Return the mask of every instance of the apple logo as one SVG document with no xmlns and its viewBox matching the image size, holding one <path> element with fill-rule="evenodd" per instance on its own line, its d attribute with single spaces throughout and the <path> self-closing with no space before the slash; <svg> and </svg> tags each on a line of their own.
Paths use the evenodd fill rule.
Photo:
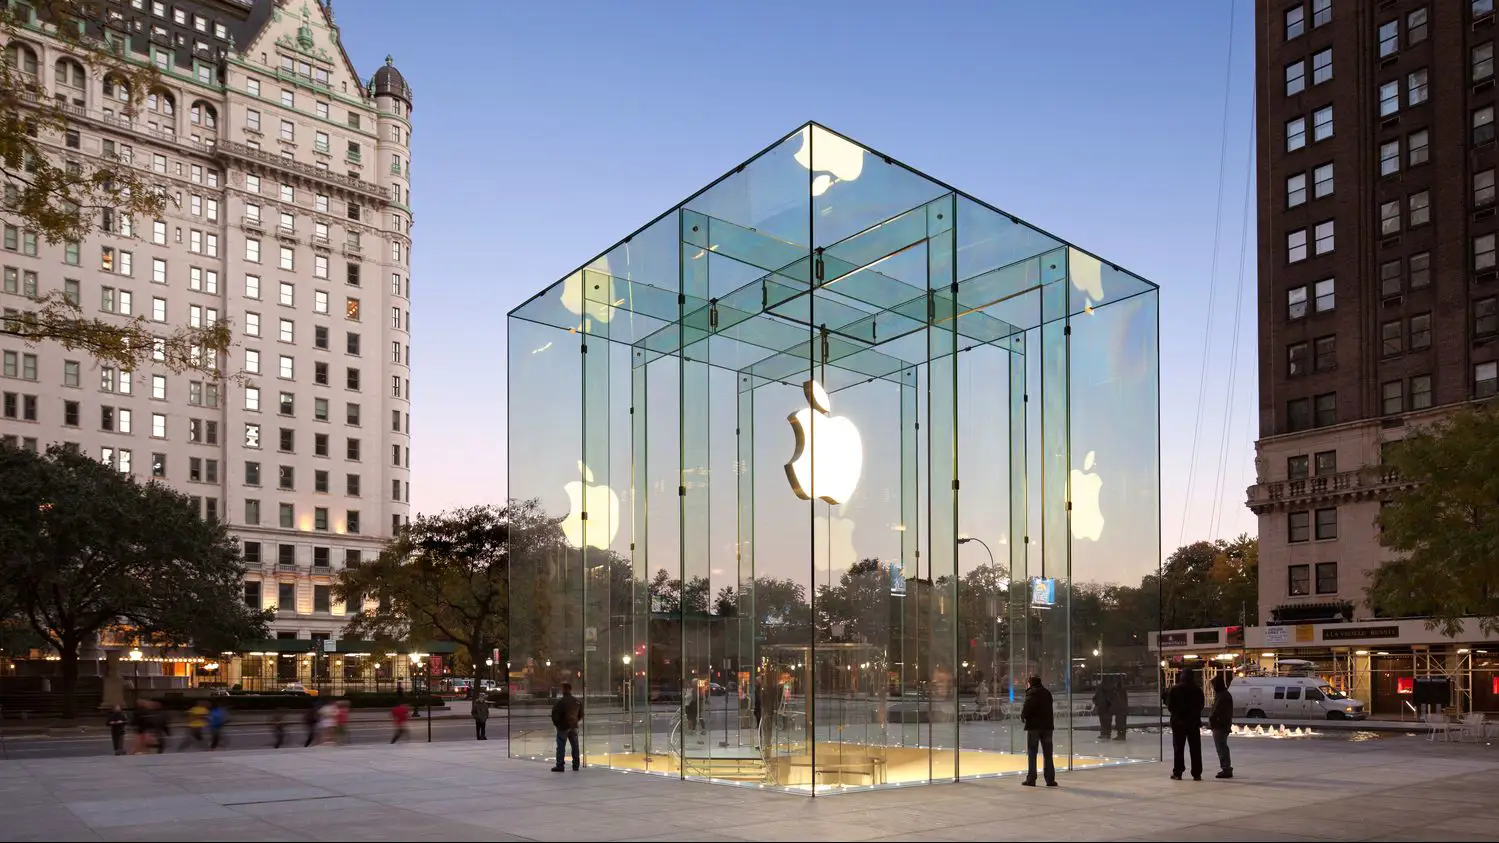
<svg viewBox="0 0 1499 843">
<path fill-rule="evenodd" d="M 614 540 L 619 525 L 619 497 L 608 485 L 593 485 L 593 473 L 581 460 L 578 464 L 583 480 L 565 483 L 564 490 L 569 500 L 569 513 L 561 524 L 565 539 L 574 547 L 583 548 L 585 541 L 588 546 L 606 550 Z M 586 523 L 581 516 L 584 512 L 590 513 Z M 585 523 L 590 526 L 585 532 Z"/>
<path fill-rule="evenodd" d="M 804 500 L 820 499 L 834 505 L 847 502 L 857 485 L 862 469 L 862 447 L 859 431 L 849 419 L 830 415 L 830 399 L 825 389 L 814 380 L 808 380 L 802 386 L 809 406 L 789 415 L 788 420 L 795 434 L 795 451 L 792 459 L 784 468 L 795 495 Z"/>
<path fill-rule="evenodd" d="M 1093 256 L 1074 248 L 1068 247 L 1068 275 L 1073 286 L 1087 297 L 1087 307 L 1102 302 L 1104 297 L 1101 262 Z"/>
<path fill-rule="evenodd" d="M 1095 463 L 1095 451 L 1089 451 L 1086 455 L 1082 471 L 1073 468 L 1070 473 L 1071 497 L 1071 527 L 1074 538 L 1097 541 L 1103 532 L 1105 520 L 1100 507 L 1100 495 L 1103 482 L 1102 478 L 1092 471 Z"/>
<path fill-rule="evenodd" d="M 794 159 L 804 168 L 816 174 L 811 185 L 812 196 L 821 196 L 836 183 L 855 180 L 862 174 L 865 149 L 839 136 L 815 126 L 809 126 L 801 132 L 801 147 L 794 155 Z"/>
<path fill-rule="evenodd" d="M 624 303 L 617 299 L 614 279 L 607 256 L 598 259 L 583 269 L 571 274 L 564 279 L 560 296 L 561 303 L 570 312 L 593 322 L 604 324 L 610 321 L 616 308 Z"/>
</svg>

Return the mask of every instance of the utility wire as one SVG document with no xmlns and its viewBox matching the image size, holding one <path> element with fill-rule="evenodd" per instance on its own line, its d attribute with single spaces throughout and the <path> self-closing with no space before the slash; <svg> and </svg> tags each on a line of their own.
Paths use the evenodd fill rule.
<svg viewBox="0 0 1499 843">
<path fill-rule="evenodd" d="M 1216 486 L 1211 516 L 1212 538 L 1221 538 L 1221 519 L 1225 508 L 1223 504 L 1224 488 L 1227 478 L 1227 457 L 1234 412 L 1234 395 L 1239 365 L 1237 354 L 1241 338 L 1243 299 L 1249 256 L 1247 244 L 1250 227 L 1251 202 L 1254 170 L 1253 165 L 1255 116 L 1252 98 L 1249 134 L 1250 142 L 1245 166 L 1244 197 L 1242 215 L 1240 252 L 1232 334 L 1229 359 L 1229 375 L 1225 394 Z"/>
</svg>

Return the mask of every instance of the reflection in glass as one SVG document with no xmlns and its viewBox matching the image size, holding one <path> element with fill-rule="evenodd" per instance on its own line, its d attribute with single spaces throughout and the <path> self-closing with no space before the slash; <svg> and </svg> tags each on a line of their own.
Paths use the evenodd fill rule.
<svg viewBox="0 0 1499 843">
<path fill-rule="evenodd" d="M 565 681 L 586 701 L 583 748 L 589 764 L 812 794 L 1024 772 L 1026 740 L 1017 717 L 1028 676 L 1040 675 L 1055 697 L 1057 766 L 1064 770 L 1160 757 L 1159 735 L 1137 728 L 1158 718 L 1158 672 L 1144 642 L 1159 623 L 1159 599 L 1147 600 L 1159 566 L 1157 293 L 1152 284 L 818 125 L 808 124 L 509 313 L 509 496 L 540 501 L 567 539 L 512 558 L 509 641 L 510 747 L 513 756 L 553 761 L 552 699 Z"/>
</svg>

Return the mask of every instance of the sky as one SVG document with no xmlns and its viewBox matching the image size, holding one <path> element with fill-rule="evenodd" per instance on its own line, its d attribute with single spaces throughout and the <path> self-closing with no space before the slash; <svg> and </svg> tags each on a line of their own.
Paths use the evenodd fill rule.
<svg viewBox="0 0 1499 843">
<path fill-rule="evenodd" d="M 739 2 L 446 0 L 414 15 L 409 0 L 339 0 L 334 5 L 345 45 L 366 78 L 390 55 L 413 88 L 413 509 L 422 512 L 504 500 L 506 467 L 505 315 L 508 311 L 801 123 L 813 119 L 1128 268 L 1161 287 L 1162 543 L 1166 553 L 1184 541 L 1256 532 L 1243 498 L 1253 472 L 1257 382 L 1252 204 L 1253 30 L 1249 0 L 1156 0 L 1148 3 L 1056 0 Z"/>
</svg>

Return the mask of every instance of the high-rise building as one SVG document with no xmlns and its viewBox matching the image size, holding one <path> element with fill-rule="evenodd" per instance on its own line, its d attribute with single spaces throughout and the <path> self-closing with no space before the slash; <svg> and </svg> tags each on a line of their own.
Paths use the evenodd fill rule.
<svg viewBox="0 0 1499 843">
<path fill-rule="evenodd" d="M 253 607 L 275 607 L 277 637 L 336 638 L 347 609 L 330 595 L 338 570 L 372 557 L 410 512 L 410 152 L 412 91 L 389 58 L 368 82 L 361 81 L 342 44 L 329 4 L 255 0 L 117 0 L 106 7 L 126 34 L 112 37 L 125 60 L 157 69 L 159 80 L 136 110 L 125 78 L 91 72 L 36 20 L 3 48 L 14 67 L 37 76 L 70 115 L 70 131 L 49 140 L 60 159 L 111 157 L 142 169 L 171 199 L 160 221 L 103 213 L 97 230 L 80 243 L 52 245 L 5 219 L 1 302 L 7 310 L 26 308 L 27 297 L 62 290 L 89 316 L 118 321 L 141 316 L 163 331 L 230 320 L 234 346 L 219 368 L 244 377 L 222 380 L 156 368 L 121 372 L 58 346 L 4 339 L 0 436 L 28 449 L 67 442 L 138 478 L 163 480 L 194 498 L 205 517 L 222 519 L 241 540 L 249 567 L 244 599 Z"/>
<path fill-rule="evenodd" d="M 1259 0 L 1256 6 L 1260 411 L 1256 482 L 1247 499 L 1259 522 L 1261 619 L 1279 623 L 1327 620 L 1378 614 L 1365 597 L 1368 575 L 1388 556 L 1378 542 L 1375 519 L 1392 477 L 1378 469 L 1384 450 L 1410 430 L 1499 389 L 1499 266 L 1497 259 L 1494 45 L 1499 33 L 1492 0 L 1301 0 Z"/>
</svg>

